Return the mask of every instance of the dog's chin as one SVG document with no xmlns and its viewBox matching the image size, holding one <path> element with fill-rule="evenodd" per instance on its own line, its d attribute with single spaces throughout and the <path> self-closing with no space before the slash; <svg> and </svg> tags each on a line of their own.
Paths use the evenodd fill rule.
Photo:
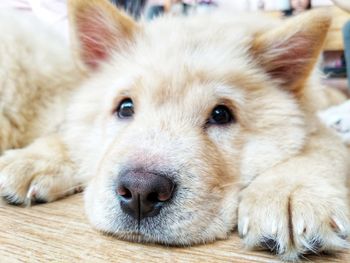
<svg viewBox="0 0 350 263">
<path fill-rule="evenodd" d="M 122 212 L 117 202 L 113 201 L 108 202 L 107 200 L 114 200 L 109 198 L 104 191 L 105 196 L 98 198 L 97 191 L 92 187 L 88 187 L 85 192 L 85 208 L 88 219 L 94 228 L 106 234 L 111 235 L 119 239 L 133 242 L 154 243 L 170 246 L 187 246 L 199 244 L 210 243 L 219 239 L 226 239 L 232 230 L 233 225 L 228 225 L 226 221 L 219 217 L 211 218 L 207 218 L 204 216 L 198 215 L 190 220 L 180 220 L 189 215 L 193 216 L 193 213 L 186 214 L 181 211 L 176 211 L 172 209 L 167 209 L 161 210 L 160 214 L 156 216 L 143 218 L 140 222 Z"/>
<path fill-rule="evenodd" d="M 179 247 L 196 245 L 210 243 L 220 239 L 226 239 L 231 231 L 229 228 L 225 231 L 220 231 L 216 233 L 210 231 L 210 227 L 208 227 L 208 231 L 201 229 L 193 230 L 197 227 L 193 224 L 193 229 L 190 234 L 183 228 L 176 224 L 170 225 L 169 220 L 162 220 L 158 217 L 142 219 L 140 223 L 129 217 L 124 215 L 121 217 L 115 216 L 111 221 L 111 217 L 109 217 L 108 223 L 105 217 L 96 216 L 95 212 L 95 216 L 88 215 L 90 221 L 94 228 L 106 235 L 115 237 L 120 240 L 138 243 L 145 243 L 158 244 L 168 246 L 177 246 Z M 177 230 L 172 230 L 173 227 Z"/>
<path fill-rule="evenodd" d="M 102 230 L 98 230 L 105 235 L 114 237 L 120 240 L 135 243 L 151 244 L 155 244 L 167 246 L 172 247 L 186 247 L 196 245 L 205 244 L 213 242 L 219 238 L 204 240 L 190 240 L 185 236 L 181 237 L 179 236 L 171 238 L 164 236 L 157 236 L 151 235 L 153 236 L 143 234 L 139 232 L 119 231 L 115 233 L 110 232 Z"/>
<path fill-rule="evenodd" d="M 199 234 L 196 239 L 191 239 L 187 234 L 181 235 L 166 235 L 152 234 L 148 231 L 142 232 L 144 231 L 131 231 L 119 230 L 115 232 L 108 230 L 99 228 L 101 229 L 97 229 L 105 235 L 111 236 L 121 240 L 136 243 L 142 243 L 157 244 L 166 246 L 177 247 L 184 247 L 211 243 L 217 240 L 226 239 L 230 231 L 225 235 L 207 237 L 198 239 Z"/>
</svg>

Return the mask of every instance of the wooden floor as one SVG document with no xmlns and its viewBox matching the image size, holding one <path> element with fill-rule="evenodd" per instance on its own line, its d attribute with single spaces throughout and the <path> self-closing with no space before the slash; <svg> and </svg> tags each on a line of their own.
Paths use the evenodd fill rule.
<svg viewBox="0 0 350 263">
<path fill-rule="evenodd" d="M 111 237 L 103 235 L 91 228 L 84 216 L 82 195 L 80 194 L 57 202 L 26 208 L 11 206 L 0 203 L 0 262 L 110 262 L 248 262 L 280 262 L 276 257 L 264 252 L 253 252 L 244 250 L 238 237 L 234 232 L 229 240 L 219 241 L 213 244 L 197 246 L 190 248 L 171 248 L 153 245 L 137 244 L 121 241 Z M 309 258 L 307 262 L 350 262 L 350 252 L 339 254 L 337 258 L 331 256 L 315 257 Z"/>
</svg>

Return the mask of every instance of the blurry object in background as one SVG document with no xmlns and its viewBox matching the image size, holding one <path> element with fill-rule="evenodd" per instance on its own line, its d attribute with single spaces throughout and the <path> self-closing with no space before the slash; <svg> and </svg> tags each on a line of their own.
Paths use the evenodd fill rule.
<svg viewBox="0 0 350 263">
<path fill-rule="evenodd" d="M 183 12 L 184 15 L 187 15 L 197 13 L 207 13 L 217 8 L 217 1 L 213 0 L 182 0 Z"/>
<path fill-rule="evenodd" d="M 346 66 L 345 59 L 343 53 L 344 52 L 336 51 L 328 51 L 323 54 L 323 58 L 322 65 L 323 71 L 327 76 L 329 78 L 342 78 L 346 77 Z"/>
<path fill-rule="evenodd" d="M 68 25 L 67 10 L 67 0 L 0 0 L 0 8 L 10 8 L 26 12 L 26 13 L 35 15 L 39 19 L 46 25 L 64 36 L 68 43 L 69 35 Z M 146 0 L 111 0 L 111 2 L 124 9 L 129 13 L 135 17 L 139 17 L 144 7 Z"/>
<path fill-rule="evenodd" d="M 245 12 L 250 11 L 251 8 L 250 7 L 252 6 L 251 1 L 246 0 L 244 1 L 238 1 L 222 0 L 218 0 L 217 2 L 220 9 L 225 10 L 236 13 L 239 12 Z"/>
<path fill-rule="evenodd" d="M 288 0 L 242 0 L 238 1 L 228 0 L 191 0 L 172 0 L 172 13 L 178 14 L 180 13 L 189 14 L 203 10 L 210 11 L 218 9 L 227 12 L 234 13 L 249 12 L 262 11 L 260 10 L 269 11 L 280 11 L 289 9 L 290 5 Z"/>
<path fill-rule="evenodd" d="M 196 9 L 197 9 L 196 12 L 199 13 L 207 13 L 212 11 L 218 7 L 216 1 L 210 0 L 197 0 Z"/>
<path fill-rule="evenodd" d="M 311 0 L 290 0 L 290 4 L 292 11 L 293 9 L 293 14 L 298 14 L 307 10 L 311 9 Z"/>
<path fill-rule="evenodd" d="M 311 9 L 311 0 L 290 0 L 290 9 L 285 11 L 284 10 L 284 15 L 287 16 L 296 15 L 308 10 Z"/>
<path fill-rule="evenodd" d="M 244 0 L 240 1 L 224 0 L 217 0 L 218 5 L 220 9 L 229 10 L 227 11 L 234 12 L 252 12 L 264 10 L 265 11 L 279 11 L 286 10 L 290 8 L 289 0 Z"/>
<path fill-rule="evenodd" d="M 330 0 L 312 0 L 311 3 L 313 7 L 329 6 L 333 5 L 332 1 Z"/>
<path fill-rule="evenodd" d="M 170 13 L 173 15 L 189 15 L 193 8 L 196 4 L 196 0 L 171 0 L 171 5 L 169 9 Z"/>
<path fill-rule="evenodd" d="M 146 2 L 146 0 L 109 0 L 113 3 L 119 7 L 125 10 L 125 11 L 136 19 L 138 19 L 141 15 L 144 9 Z"/>
<path fill-rule="evenodd" d="M 213 10 L 218 6 L 217 3 L 219 1 L 213 0 L 172 0 L 173 4 L 172 9 L 172 14 L 178 15 L 182 14 L 183 15 L 189 15 L 197 13 L 207 13 Z"/>
<path fill-rule="evenodd" d="M 32 14 L 42 21 L 46 25 L 55 31 L 64 36 L 68 43 L 69 34 L 68 31 L 68 22 L 67 15 L 66 0 L 1 0 L 0 8 L 9 8 L 18 10 L 26 12 L 28 14 Z"/>
<path fill-rule="evenodd" d="M 261 10 L 265 10 L 265 1 L 264 0 L 260 0 L 259 2 L 258 0 L 258 9 Z"/>
<path fill-rule="evenodd" d="M 340 8 L 346 11 L 350 12 L 350 1 L 348 0 L 332 0 L 332 2 Z"/>
<path fill-rule="evenodd" d="M 348 82 L 348 86 L 350 89 L 350 19 L 343 27 L 342 32 L 343 32 L 344 52 L 346 67 L 347 76 Z M 346 11 L 350 12 L 350 1 L 348 0 L 332 0 L 336 6 L 337 5 L 340 8 Z"/>
<path fill-rule="evenodd" d="M 196 0 L 171 0 L 171 7 L 169 8 L 172 15 L 187 15 L 191 14 L 196 4 Z"/>
<path fill-rule="evenodd" d="M 281 11 L 290 9 L 290 1 L 288 0 L 264 0 L 265 4 L 265 10 L 268 11 Z"/>
<path fill-rule="evenodd" d="M 349 115 L 350 109 L 350 102 L 348 99 L 348 101 L 340 105 L 331 107 L 331 108 L 322 111 L 318 114 L 322 122 L 334 130 L 347 145 L 350 146 L 350 113 Z"/>
<path fill-rule="evenodd" d="M 196 4 L 196 0 L 181 0 L 183 1 L 178 1 L 176 2 L 181 2 L 182 4 L 182 12 L 184 15 L 188 15 L 192 10 L 193 12 L 193 9 Z"/>
<path fill-rule="evenodd" d="M 166 5 L 165 0 L 148 0 L 147 5 L 146 12 L 145 10 L 147 20 L 151 20 L 163 14 L 165 14 L 164 13 L 166 9 Z"/>
<path fill-rule="evenodd" d="M 0 8 L 12 8 L 23 11 L 32 11 L 31 4 L 30 6 L 29 1 L 21 0 L 4 0 L 0 1 Z"/>
<path fill-rule="evenodd" d="M 348 86 L 350 89 L 350 20 L 344 25 L 343 30 L 343 34 L 344 48 L 344 52 L 346 64 L 347 76 L 348 82 Z"/>
</svg>

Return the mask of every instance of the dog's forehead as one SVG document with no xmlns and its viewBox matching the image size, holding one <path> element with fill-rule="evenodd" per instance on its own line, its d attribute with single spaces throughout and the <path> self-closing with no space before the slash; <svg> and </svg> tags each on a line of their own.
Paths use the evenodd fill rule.
<svg viewBox="0 0 350 263">
<path fill-rule="evenodd" d="M 125 56 L 116 59 L 116 67 L 121 68 L 119 76 L 132 75 L 131 79 L 140 86 L 146 87 L 158 92 L 168 93 L 170 95 L 174 93 L 180 94 L 180 98 L 190 88 L 199 84 L 203 84 L 209 89 L 211 87 L 216 88 L 222 80 L 226 81 L 231 79 L 235 76 L 242 76 L 241 72 L 248 71 L 251 67 L 250 63 L 249 50 L 254 32 L 242 23 L 236 24 L 230 20 L 229 25 L 226 21 L 210 24 L 210 22 L 198 18 L 196 19 L 161 19 L 144 27 L 144 32 L 137 37 L 132 50 Z M 216 27 L 216 29 L 209 28 L 208 27 Z M 215 85 L 210 85 L 213 81 Z"/>
<path fill-rule="evenodd" d="M 173 71 L 177 70 L 181 70 L 187 67 L 192 70 L 199 66 L 212 70 L 217 70 L 229 62 L 234 63 L 239 63 L 246 60 L 247 52 L 251 44 L 254 33 L 249 26 L 244 24 L 239 25 L 231 22 L 222 21 L 222 23 L 211 23 L 198 16 L 194 19 L 164 19 L 144 27 L 144 32 L 138 40 L 136 45 L 137 53 L 136 58 L 142 61 L 144 58 L 152 67 L 151 62 L 156 63 L 155 67 Z M 143 56 L 140 53 L 149 55 Z M 154 57 L 151 60 L 150 56 Z"/>
</svg>

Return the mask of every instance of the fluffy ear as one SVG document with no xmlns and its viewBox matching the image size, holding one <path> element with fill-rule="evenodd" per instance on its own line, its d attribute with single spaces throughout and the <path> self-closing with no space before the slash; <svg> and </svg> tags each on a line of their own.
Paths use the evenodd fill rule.
<svg viewBox="0 0 350 263">
<path fill-rule="evenodd" d="M 331 18 L 329 14 L 324 11 L 310 11 L 288 20 L 278 27 L 266 32 L 262 33 L 254 40 L 252 48 L 253 56 L 269 75 L 280 83 L 282 87 L 296 93 L 300 91 L 304 85 L 305 81 L 309 76 L 317 60 L 320 53 L 331 22 Z"/>
<path fill-rule="evenodd" d="M 128 16 L 116 8 L 108 0 L 69 0 L 68 3 L 69 14 L 72 31 L 72 42 L 78 50 L 80 56 L 83 61 L 89 68 L 93 69 L 97 68 L 100 63 L 108 59 L 112 52 L 122 48 L 128 44 L 132 39 L 134 34 L 137 29 L 137 24 Z"/>
</svg>

